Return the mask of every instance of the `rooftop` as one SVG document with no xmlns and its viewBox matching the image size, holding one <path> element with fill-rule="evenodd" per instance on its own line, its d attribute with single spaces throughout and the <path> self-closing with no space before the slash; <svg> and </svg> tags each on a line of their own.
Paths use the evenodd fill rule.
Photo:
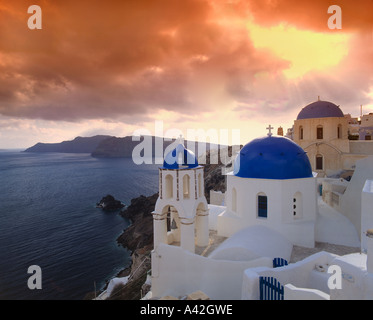
<svg viewBox="0 0 373 320">
<path fill-rule="evenodd" d="M 309 104 L 302 109 L 299 113 L 297 117 L 297 120 L 306 119 L 317 118 L 340 117 L 344 117 L 344 115 L 342 111 L 338 106 L 331 102 L 319 100 L 310 104 Z"/>
<path fill-rule="evenodd" d="M 234 175 L 243 178 L 270 179 L 291 179 L 308 178 L 312 177 L 312 171 L 310 163 L 306 153 L 303 149 L 291 140 L 287 138 L 279 136 L 265 136 L 267 137 L 254 139 L 243 147 L 236 158 L 234 165 Z"/>
</svg>

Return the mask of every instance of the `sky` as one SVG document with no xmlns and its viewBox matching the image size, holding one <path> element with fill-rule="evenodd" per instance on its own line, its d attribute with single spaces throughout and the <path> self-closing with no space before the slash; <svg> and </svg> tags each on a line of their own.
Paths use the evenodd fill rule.
<svg viewBox="0 0 373 320">
<path fill-rule="evenodd" d="M 106 134 L 121 137 L 140 131 L 169 136 L 178 131 L 186 138 L 191 130 L 218 131 L 218 144 L 225 132 L 230 140 L 238 129 L 240 143 L 244 144 L 254 138 L 265 135 L 269 124 L 276 130 L 281 125 L 285 131 L 291 126 L 302 108 L 318 99 L 330 101 L 340 106 L 343 112 L 358 118 L 362 104 L 364 113 L 373 112 L 373 0 L 318 0 L 308 1 L 286 0 L 124 0 L 78 0 L 0 0 L 0 148 L 26 148 L 38 142 L 58 142 L 80 136 Z M 26 12 L 31 4 L 41 7 L 42 29 L 28 29 L 28 19 L 34 14 Z M 338 5 L 341 9 L 342 29 L 329 29 L 328 20 L 334 13 L 327 13 L 330 5 Z"/>
</svg>

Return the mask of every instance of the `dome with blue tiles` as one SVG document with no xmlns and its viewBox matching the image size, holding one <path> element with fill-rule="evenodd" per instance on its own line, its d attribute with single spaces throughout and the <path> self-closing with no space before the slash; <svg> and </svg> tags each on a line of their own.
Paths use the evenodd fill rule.
<svg viewBox="0 0 373 320">
<path fill-rule="evenodd" d="M 342 111 L 338 106 L 331 102 L 318 100 L 318 101 L 312 103 L 304 107 L 299 113 L 297 117 L 297 120 L 306 119 L 317 118 L 340 117 L 344 117 L 344 115 Z"/>
<path fill-rule="evenodd" d="M 234 175 L 239 177 L 246 178 L 271 179 L 296 179 L 313 177 L 310 163 L 306 152 L 299 146 L 291 140 L 287 138 L 279 136 L 265 136 L 267 137 L 255 139 L 245 145 L 240 151 L 236 158 L 234 165 Z"/>
<path fill-rule="evenodd" d="M 176 148 L 171 151 L 164 157 L 164 161 L 162 169 L 175 169 L 190 168 L 194 168 L 199 166 L 198 161 L 194 153 L 191 151 L 185 148 L 183 144 L 179 143 L 176 147 Z"/>
</svg>

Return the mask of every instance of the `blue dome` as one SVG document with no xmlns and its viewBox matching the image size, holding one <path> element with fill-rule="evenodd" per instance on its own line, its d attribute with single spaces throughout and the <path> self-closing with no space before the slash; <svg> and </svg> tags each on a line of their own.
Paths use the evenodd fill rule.
<svg viewBox="0 0 373 320">
<path fill-rule="evenodd" d="M 297 117 L 297 120 L 304 119 L 316 118 L 337 117 L 344 117 L 343 113 L 339 107 L 333 103 L 326 101 L 316 101 L 304 107 L 300 112 Z"/>
<path fill-rule="evenodd" d="M 163 165 L 162 169 L 172 169 L 191 168 L 199 167 L 197 159 L 194 153 L 189 150 L 185 148 L 183 144 L 178 144 L 177 147 L 170 152 L 165 156 Z"/>
<path fill-rule="evenodd" d="M 238 154 L 234 166 L 234 175 L 239 177 L 246 178 L 271 179 L 292 179 L 313 177 L 310 163 L 306 152 L 298 145 L 288 138 L 282 137 L 267 137 L 255 139 L 245 145 Z"/>
</svg>

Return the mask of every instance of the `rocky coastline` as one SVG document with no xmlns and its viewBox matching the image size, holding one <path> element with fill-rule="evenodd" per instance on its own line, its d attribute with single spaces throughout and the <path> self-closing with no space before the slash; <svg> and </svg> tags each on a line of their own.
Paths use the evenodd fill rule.
<svg viewBox="0 0 373 320">
<path fill-rule="evenodd" d="M 130 205 L 121 210 L 120 215 L 124 218 L 129 219 L 131 223 L 117 239 L 117 243 L 127 249 L 131 252 L 131 265 L 125 269 L 118 273 L 117 277 L 124 277 L 129 276 L 129 280 L 126 285 L 115 289 L 116 295 L 107 299 L 120 300 L 137 300 L 144 296 L 150 288 L 144 284 L 148 274 L 151 269 L 151 262 L 150 255 L 153 248 L 153 218 L 152 216 L 158 196 L 158 192 L 150 196 L 146 196 L 142 195 L 136 198 L 132 199 Z M 209 164 L 204 165 L 205 186 L 205 195 L 209 203 L 209 198 L 210 190 L 220 191 L 225 192 L 225 178 L 221 170 L 223 165 L 220 161 L 216 164 Z M 210 163 L 210 152 L 208 151 L 206 155 L 206 162 Z M 92 292 L 85 298 L 87 299 L 92 298 Z M 233 150 L 229 147 L 228 151 L 230 155 Z"/>
<path fill-rule="evenodd" d="M 109 299 L 128 300 L 137 300 L 147 293 L 147 289 L 143 287 L 151 267 L 151 262 L 150 255 L 153 248 L 153 219 L 152 215 L 158 196 L 158 192 L 148 197 L 142 195 L 131 200 L 131 204 L 125 209 L 121 211 L 120 215 L 125 218 L 131 220 L 131 225 L 123 231 L 123 232 L 117 239 L 118 244 L 131 251 L 131 265 L 119 273 L 116 277 L 122 277 L 129 276 L 129 280 L 122 290 L 117 287 L 115 297 L 109 297 Z"/>
<path fill-rule="evenodd" d="M 121 209 L 125 207 L 125 205 L 120 201 L 116 199 L 111 195 L 107 195 L 101 199 L 96 205 L 97 208 L 101 208 L 104 211 L 113 211 Z"/>
<path fill-rule="evenodd" d="M 119 272 L 115 277 L 123 277 L 130 276 L 129 280 L 126 286 L 122 288 L 115 288 L 116 295 L 107 299 L 110 300 L 137 300 L 141 298 L 141 290 L 146 278 L 147 273 L 151 268 L 150 257 L 150 253 L 153 248 L 153 220 L 151 212 L 154 210 L 155 204 L 158 197 L 158 192 L 148 197 L 142 195 L 136 198 L 132 199 L 130 205 L 122 209 L 119 214 L 124 218 L 129 220 L 131 224 L 127 227 L 117 239 L 117 244 L 123 247 L 131 252 L 131 265 Z M 88 292 L 83 300 L 90 300 L 100 293 Z M 106 200 L 113 200 L 107 196 L 101 199 L 97 206 Z"/>
</svg>

